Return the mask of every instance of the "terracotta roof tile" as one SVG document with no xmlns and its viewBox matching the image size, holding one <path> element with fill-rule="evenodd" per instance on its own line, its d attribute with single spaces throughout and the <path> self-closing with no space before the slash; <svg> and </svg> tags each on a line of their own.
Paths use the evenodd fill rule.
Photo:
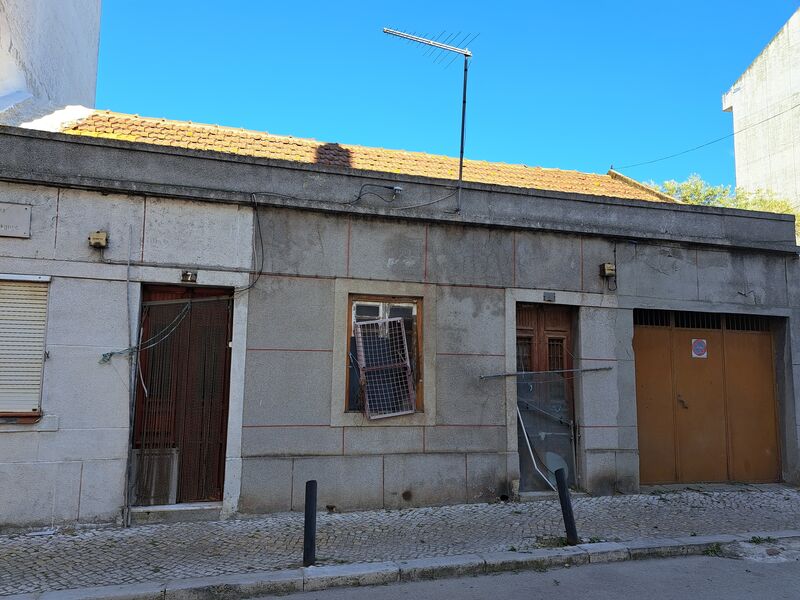
<svg viewBox="0 0 800 600">
<path fill-rule="evenodd" d="M 458 171 L 458 160 L 451 157 L 399 150 L 323 143 L 315 140 L 275 135 L 263 132 L 188 122 L 143 117 L 106 111 L 95 111 L 87 117 L 63 127 L 63 133 L 230 153 L 296 162 L 346 166 L 354 169 L 456 180 Z M 600 174 L 473 160 L 464 160 L 464 180 L 477 183 L 650 201 L 667 202 L 674 200 L 644 185 L 615 173 Z"/>
</svg>

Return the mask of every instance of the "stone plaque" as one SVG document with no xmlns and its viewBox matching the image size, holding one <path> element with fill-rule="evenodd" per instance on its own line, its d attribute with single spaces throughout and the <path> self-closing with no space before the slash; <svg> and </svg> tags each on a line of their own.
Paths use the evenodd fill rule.
<svg viewBox="0 0 800 600">
<path fill-rule="evenodd" d="M 0 203 L 0 236 L 9 237 L 30 238 L 31 206 L 19 204 Z"/>
</svg>

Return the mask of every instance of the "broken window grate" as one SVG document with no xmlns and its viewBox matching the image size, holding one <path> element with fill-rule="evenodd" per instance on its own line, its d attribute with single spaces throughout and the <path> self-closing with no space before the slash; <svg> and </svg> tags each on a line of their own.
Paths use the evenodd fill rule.
<svg viewBox="0 0 800 600">
<path fill-rule="evenodd" d="M 413 413 L 416 405 L 416 398 L 406 339 L 405 326 L 401 317 L 380 320 L 356 322 L 354 326 L 360 385 L 364 394 L 364 409 L 369 419 L 377 419 Z"/>
</svg>

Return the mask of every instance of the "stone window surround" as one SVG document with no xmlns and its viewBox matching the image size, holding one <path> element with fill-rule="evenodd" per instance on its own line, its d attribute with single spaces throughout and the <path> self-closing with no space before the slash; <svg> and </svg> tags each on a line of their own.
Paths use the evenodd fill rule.
<svg viewBox="0 0 800 600">
<path fill-rule="evenodd" d="M 436 414 L 436 285 L 428 284 L 336 278 L 334 286 L 334 318 L 331 403 L 331 426 L 429 426 L 435 424 Z M 347 354 L 349 344 L 348 331 L 351 316 L 349 310 L 349 299 L 351 295 L 410 297 L 422 298 L 423 312 L 421 316 L 425 331 L 423 339 L 422 357 L 424 378 L 422 388 L 424 399 L 424 411 L 402 416 L 372 420 L 360 413 L 346 412 L 346 390 Z"/>
</svg>

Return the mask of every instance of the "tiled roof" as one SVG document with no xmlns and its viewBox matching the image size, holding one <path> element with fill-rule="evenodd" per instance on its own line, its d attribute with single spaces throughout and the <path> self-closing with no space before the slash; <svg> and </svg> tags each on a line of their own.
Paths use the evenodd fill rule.
<svg viewBox="0 0 800 600">
<path fill-rule="evenodd" d="M 369 171 L 456 180 L 458 173 L 458 160 L 452 157 L 378 148 L 324 143 L 315 140 L 276 135 L 256 131 L 102 111 L 96 111 L 76 122 L 64 124 L 63 133 L 259 157 L 310 164 L 331 165 Z M 616 173 L 600 174 L 472 160 L 464 160 L 464 181 L 504 186 L 660 202 L 671 201 L 669 197 Z"/>
</svg>

